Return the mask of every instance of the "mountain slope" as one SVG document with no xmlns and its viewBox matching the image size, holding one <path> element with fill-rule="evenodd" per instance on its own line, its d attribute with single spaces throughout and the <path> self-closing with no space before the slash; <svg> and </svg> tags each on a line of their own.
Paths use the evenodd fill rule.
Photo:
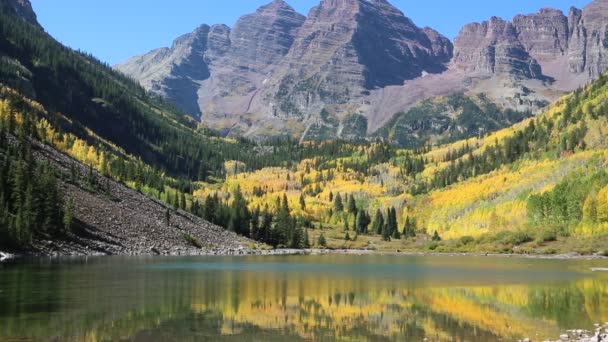
<svg viewBox="0 0 608 342">
<path fill-rule="evenodd" d="M 322 235 L 330 247 L 356 249 L 464 251 L 510 253 L 538 253 L 575 252 L 587 254 L 604 253 L 608 235 L 608 143 L 605 138 L 608 127 L 608 73 L 588 86 L 558 100 L 537 116 L 492 133 L 444 145 L 427 144 L 415 149 L 397 149 L 381 141 L 351 146 L 348 154 L 335 158 L 331 153 L 318 158 L 305 159 L 288 168 L 268 168 L 229 175 L 220 189 L 204 185 L 193 196 L 203 198 L 211 192 L 230 193 L 230 189 L 239 188 L 251 208 L 274 207 L 278 196 L 284 196 L 294 216 L 313 223 L 309 233 L 313 242 Z M 489 120 L 497 120 L 492 104 L 460 95 L 426 102 L 427 112 L 441 119 L 445 112 L 456 111 L 461 107 L 474 106 Z"/>
<path fill-rule="evenodd" d="M 369 91 L 389 85 L 401 85 L 404 81 L 428 73 L 442 72 L 451 57 L 452 47 L 449 40 L 430 28 L 421 29 L 385 0 L 322 1 L 320 5 L 312 9 L 306 18 L 298 14 L 282 0 L 277 0 L 260 8 L 256 13 L 242 17 L 231 32 L 230 46 L 223 58 L 210 65 L 210 75 L 200 80 L 198 98 L 204 122 L 215 127 L 258 136 L 269 134 L 274 135 L 283 130 L 300 133 L 317 122 L 322 109 L 339 121 L 347 115 L 357 113 Z M 115 67 L 130 76 L 143 81 L 144 86 L 149 89 L 149 75 L 141 70 L 154 70 L 156 64 L 165 64 L 164 59 L 158 59 L 158 50 L 142 57 L 137 57 Z M 155 73 L 154 82 L 162 84 L 167 80 L 189 76 L 176 69 L 167 73 Z M 274 27 L 270 32 L 280 37 L 267 37 L 266 27 Z M 186 102 L 173 101 L 185 109 Z M 242 65 L 242 55 L 249 64 Z M 348 111 L 343 110 L 346 105 L 353 108 Z"/>
<path fill-rule="evenodd" d="M 598 77 L 608 66 L 608 47 L 605 43 L 608 9 L 607 0 L 595 0 L 581 10 L 572 8 L 568 16 L 555 9 L 545 8 L 536 13 L 517 16 L 510 21 L 494 17 L 484 22 L 465 25 L 453 44 L 431 28 L 419 28 L 386 0 L 353 0 L 339 1 L 325 0 L 311 10 L 306 18 L 297 14 L 283 1 L 276 0 L 240 20 L 271 28 L 278 22 L 289 22 L 274 29 L 288 43 L 276 49 L 276 39 L 248 37 L 247 51 L 251 51 L 255 65 L 239 65 L 239 52 L 233 51 L 240 40 L 231 31 L 230 47 L 218 62 L 200 77 L 197 73 L 176 69 L 170 72 L 157 73 L 153 76 L 140 70 L 153 70 L 164 62 L 157 60 L 158 51 L 150 53 L 146 58 L 137 57 L 115 67 L 141 82 L 146 88 L 159 93 L 213 127 L 223 129 L 226 134 L 242 134 L 260 137 L 289 133 L 305 140 L 321 140 L 329 136 L 340 136 L 341 126 L 352 114 L 365 116 L 370 135 L 385 125 L 396 113 L 405 112 L 422 100 L 464 92 L 484 94 L 502 110 L 536 113 L 548 103 Z M 190 88 L 185 93 L 180 86 L 170 86 L 175 79 L 187 79 L 197 92 Z M 247 30 L 265 38 L 265 31 L 256 31 L 255 26 Z M 282 53 L 267 55 L 259 51 L 278 51 Z M 248 26 L 239 22 L 232 31 Z M 151 78 L 160 88 L 150 86 Z M 181 99 L 188 93 L 188 101 Z"/>
<path fill-rule="evenodd" d="M 70 201 L 74 203 L 71 215 L 73 222 L 69 231 L 58 231 L 33 232 L 31 242 L 23 249 L 7 244 L 6 240 L 0 241 L 0 247 L 41 255 L 189 255 L 216 253 L 222 254 L 242 252 L 254 245 L 251 241 L 183 211 L 174 211 L 160 201 L 153 200 L 139 192 L 102 175 L 95 170 L 92 175 L 89 167 L 49 147 L 36 142 L 31 142 L 34 159 L 39 163 L 44 163 L 55 170 L 59 175 L 59 190 L 66 202 Z M 3 235 L 5 227 L 0 230 L 0 239 Z"/>
<path fill-rule="evenodd" d="M 194 178 L 222 174 L 226 158 L 241 155 L 253 161 L 264 159 L 247 152 L 252 145 L 217 138 L 209 131 L 159 99 L 149 97 L 142 88 L 93 58 L 64 47 L 49 36 L 38 26 L 23 18 L 23 13 L 4 0 L 0 5 L 0 118 L 1 159 L 0 247 L 46 254 L 107 254 L 202 253 L 201 248 L 241 248 L 252 241 L 237 236 L 185 212 L 192 211 L 193 201 L 187 202 L 184 192 L 192 192 Z M 169 196 L 180 199 L 176 204 Z"/>
</svg>

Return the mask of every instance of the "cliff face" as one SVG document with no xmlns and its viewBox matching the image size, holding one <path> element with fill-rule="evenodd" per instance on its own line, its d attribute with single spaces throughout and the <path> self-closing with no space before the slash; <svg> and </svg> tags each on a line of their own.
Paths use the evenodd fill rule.
<svg viewBox="0 0 608 342">
<path fill-rule="evenodd" d="M 536 59 L 554 58 L 563 55 L 567 52 L 569 36 L 568 19 L 561 11 L 548 8 L 544 8 L 538 13 L 527 15 L 518 15 L 513 20 L 513 25 L 515 29 L 517 38 L 525 50 Z"/>
<path fill-rule="evenodd" d="M 222 25 L 204 26 L 175 41 L 172 47 L 156 50 L 118 65 L 118 69 L 139 80 L 145 87 L 165 96 L 212 127 L 244 135 L 307 134 L 328 126 L 330 135 L 338 136 L 347 119 L 353 115 L 362 115 L 368 120 L 368 133 L 378 129 L 397 112 L 406 110 L 422 100 L 436 96 L 465 91 L 484 93 L 503 108 L 535 111 L 548 101 L 597 77 L 608 68 L 608 0 L 596 0 L 581 10 L 573 8 L 567 16 L 559 10 L 544 8 L 537 13 L 516 16 L 511 22 L 493 16 L 487 22 L 466 24 L 453 42 L 430 28 L 420 28 L 386 0 L 323 0 L 305 17 L 297 13 L 284 0 L 276 0 L 250 14 L 243 16 L 232 29 Z"/>
<path fill-rule="evenodd" d="M 516 27 L 511 23 L 493 16 L 488 22 L 469 24 L 464 27 L 454 41 L 455 50 L 454 55 L 454 64 L 465 72 L 483 74 L 502 74 L 515 75 L 527 78 L 542 78 L 542 72 L 538 62 L 531 57 L 523 44 L 519 41 Z"/>
<path fill-rule="evenodd" d="M 558 70 L 551 70 L 567 66 L 571 76 L 560 74 L 561 78 L 570 77 L 586 81 L 594 79 L 608 68 L 608 0 L 596 0 L 581 10 L 572 7 L 568 16 L 555 9 L 545 8 L 534 14 L 516 16 L 511 23 L 495 17 L 486 22 L 466 25 L 455 40 L 454 62 L 457 68 L 467 71 L 474 71 L 488 74 L 505 73 L 523 76 L 527 78 L 537 78 L 547 75 L 558 74 Z"/>
<path fill-rule="evenodd" d="M 570 43 L 568 52 L 570 71 L 573 72 L 585 73 L 590 79 L 597 77 L 608 69 L 608 0 L 595 0 L 583 9 L 582 11 L 572 8 L 569 15 Z"/>
<path fill-rule="evenodd" d="M 144 87 L 167 97 L 183 110 L 199 118 L 204 107 L 214 100 L 234 94 L 246 95 L 257 87 L 261 80 L 281 59 L 287 53 L 293 42 L 297 30 L 304 21 L 304 17 L 296 12 L 282 0 L 276 0 L 252 14 L 243 16 L 232 29 L 224 25 L 202 25 L 194 31 L 175 40 L 171 48 L 163 48 L 131 59 L 117 66 L 117 69 L 139 80 Z"/>
<path fill-rule="evenodd" d="M 366 1 L 362 0 L 325 0 L 311 10 L 292 47 L 273 78 L 274 88 L 268 93 L 266 104 L 276 104 L 271 115 L 280 116 L 300 115 L 304 117 L 317 114 L 324 109 L 339 117 L 346 114 L 341 106 L 349 106 L 356 110 L 360 105 L 359 99 L 369 94 L 371 90 L 393 85 L 401 85 L 406 81 L 419 77 L 426 73 L 436 73 L 444 71 L 451 56 L 452 48 L 450 41 L 433 31 L 421 29 L 385 0 Z"/>
</svg>

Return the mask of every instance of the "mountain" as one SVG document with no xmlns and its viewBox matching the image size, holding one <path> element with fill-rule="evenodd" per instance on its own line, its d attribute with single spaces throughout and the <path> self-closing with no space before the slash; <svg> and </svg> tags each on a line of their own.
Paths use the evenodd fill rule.
<svg viewBox="0 0 608 342">
<path fill-rule="evenodd" d="M 33 9 L 29 0 L 2 0 L 5 4 L 12 8 L 15 13 L 22 18 L 33 25 L 40 26 L 37 20 L 37 17 Z"/>
<path fill-rule="evenodd" d="M 146 89 L 159 93 L 187 112 L 227 134 L 261 137 L 289 133 L 308 141 L 339 136 L 353 115 L 364 118 L 367 123 L 366 130 L 357 125 L 357 136 L 368 135 L 387 125 L 396 113 L 405 112 L 422 100 L 457 93 L 484 94 L 502 110 L 536 112 L 561 95 L 597 78 L 608 66 L 606 21 L 608 17 L 607 0 L 595 0 L 581 10 L 572 8 L 567 16 L 557 9 L 543 8 L 537 13 L 516 16 L 511 22 L 494 16 L 485 22 L 466 24 L 453 42 L 430 28 L 420 28 L 386 0 L 324 0 L 304 17 L 298 14 L 284 1 L 276 0 L 253 13 L 242 17 L 232 30 L 225 26 L 214 26 L 217 44 L 209 48 L 206 43 L 212 30 L 204 25 L 192 33 L 177 40 L 171 48 L 159 49 L 117 65 L 116 69 L 141 82 Z"/>
<path fill-rule="evenodd" d="M 425 74 L 443 72 L 451 57 L 452 46 L 448 39 L 429 28 L 421 29 L 385 0 L 373 0 L 323 1 L 305 17 L 298 14 L 282 0 L 276 0 L 252 14 L 242 17 L 230 32 L 230 48 L 216 64 L 199 59 L 203 70 L 210 70 L 209 75 L 203 74 L 204 80 L 194 77 L 199 85 L 198 100 L 201 111 L 188 110 L 191 102 L 174 101 L 179 107 L 197 115 L 203 113 L 203 121 L 217 128 L 235 129 L 239 132 L 257 135 L 265 134 L 267 125 L 271 127 L 270 134 L 284 129 L 302 132 L 322 119 L 320 115 L 322 109 L 338 121 L 347 115 L 358 112 L 341 110 L 346 106 L 357 108 L 364 106 L 364 100 L 371 90 L 393 85 L 401 85 L 405 81 Z M 137 57 L 117 66 L 117 69 L 138 80 L 148 89 L 160 90 L 150 85 L 153 80 L 157 84 L 184 77 L 190 79 L 190 73 L 182 73 L 179 60 L 172 56 L 178 55 L 175 42 L 173 48 L 154 51 L 149 54 Z M 173 70 L 166 72 L 156 71 L 156 65 L 173 64 Z M 166 96 L 167 91 L 158 91 Z"/>
<path fill-rule="evenodd" d="M 279 163 L 276 156 L 269 157 L 253 153 L 256 146 L 246 141 L 222 139 L 208 129 L 157 97 L 150 97 L 142 87 L 90 56 L 63 46 L 49 35 L 37 24 L 29 2 L 1 0 L 0 8 L 0 249 L 48 255 L 91 254 L 138 254 L 205 253 L 200 248 L 241 249 L 253 243 L 204 220 L 192 195 L 195 189 L 194 180 L 221 179 L 227 159 L 251 165 Z"/>
<path fill-rule="evenodd" d="M 236 112 L 243 112 L 247 110 L 247 100 L 272 72 L 277 63 L 287 54 L 295 38 L 295 33 L 304 22 L 304 17 L 297 13 L 285 1 L 277 0 L 260 8 L 255 13 L 241 17 L 232 30 L 224 25 L 207 26 L 203 25 L 191 33 L 176 39 L 171 48 L 158 49 L 145 55 L 136 57 L 116 67 L 122 72 L 139 80 L 143 86 L 173 100 L 181 109 L 198 117 L 206 110 L 206 106 L 213 104 L 229 106 Z"/>
</svg>

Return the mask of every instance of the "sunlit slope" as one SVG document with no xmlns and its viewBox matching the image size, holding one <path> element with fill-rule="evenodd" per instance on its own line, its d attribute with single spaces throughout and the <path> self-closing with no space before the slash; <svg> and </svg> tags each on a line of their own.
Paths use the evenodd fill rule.
<svg viewBox="0 0 608 342">
<path fill-rule="evenodd" d="M 605 171 L 608 156 L 606 135 L 608 128 L 608 86 L 606 76 L 583 90 L 563 98 L 534 119 L 529 119 L 510 128 L 499 131 L 481 139 L 470 139 L 434 149 L 425 155 L 430 164 L 423 173 L 423 178 L 432 179 L 443 172 L 448 173 L 453 169 L 458 181 L 452 185 L 435 190 L 417 200 L 414 211 L 419 219 L 428 230 L 438 230 L 444 237 L 455 238 L 467 235 L 477 236 L 485 233 L 519 229 L 529 223 L 528 212 L 528 203 L 531 195 L 550 191 L 557 184 L 574 175 L 581 177 Z M 488 159 L 486 152 L 496 146 L 505 149 L 507 144 L 514 145 L 513 149 L 521 148 L 517 144 L 525 148 L 513 162 L 507 163 L 488 173 L 466 179 L 467 164 L 477 167 Z M 593 229 L 576 229 L 581 225 L 574 225 L 572 234 L 601 234 L 606 232 L 604 222 L 595 222 Z M 444 161 L 449 152 L 461 150 L 467 145 L 471 151 L 452 161 Z M 478 159 L 474 164 L 467 163 L 472 157 Z M 579 211 L 584 203 L 578 203 Z"/>
<path fill-rule="evenodd" d="M 202 183 L 194 197 L 201 198 L 216 193 L 228 200 L 234 188 L 240 188 L 248 200 L 251 209 L 277 206 L 277 198 L 287 195 L 293 215 L 314 222 L 314 227 L 333 228 L 332 236 L 340 238 L 357 227 L 357 213 L 366 212 L 372 219 L 378 210 L 384 214 L 390 208 L 396 208 L 399 228 L 402 232 L 407 218 L 414 220 L 420 237 L 437 231 L 444 240 L 495 235 L 501 232 L 527 230 L 531 235 L 512 244 L 533 240 L 548 227 L 564 238 L 603 235 L 608 231 L 608 205 L 605 218 L 601 214 L 607 191 L 601 192 L 608 182 L 604 172 L 608 158 L 608 77 L 604 76 L 589 86 L 559 100 L 538 116 L 482 137 L 468 139 L 445 145 L 409 150 L 393 149 L 379 142 L 352 147 L 351 156 L 337 158 L 305 159 L 289 168 L 266 168 L 251 172 L 228 173 L 223 184 L 210 185 Z M 372 247 L 375 242 L 366 237 L 364 241 L 344 245 L 354 247 Z M 573 187 L 578 188 L 570 198 L 560 197 L 559 192 Z M 588 219 L 583 219 L 584 202 L 589 202 L 588 209 Z M 340 211 L 335 202 L 339 193 L 344 209 Z M 351 196 L 357 210 L 349 210 Z M 368 234 L 374 235 L 373 223 L 368 226 Z M 546 239 L 552 239 L 550 230 Z M 580 186 L 572 184 L 580 180 Z"/>
</svg>

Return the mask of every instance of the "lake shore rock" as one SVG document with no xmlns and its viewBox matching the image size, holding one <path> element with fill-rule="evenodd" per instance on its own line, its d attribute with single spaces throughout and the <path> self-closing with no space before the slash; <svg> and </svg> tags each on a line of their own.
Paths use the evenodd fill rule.
<svg viewBox="0 0 608 342">
<path fill-rule="evenodd" d="M 14 258 L 14 255 L 13 255 L 9 253 L 1 252 L 0 250 L 0 262 Z"/>
<path fill-rule="evenodd" d="M 602 325 L 597 322 L 593 330 L 573 329 L 568 331 L 560 336 L 558 340 L 551 342 L 604 342 L 608 341 L 608 322 L 606 322 Z"/>
<path fill-rule="evenodd" d="M 262 248 L 258 245 L 253 245 L 253 248 L 241 246 L 235 247 L 211 247 L 201 248 L 191 247 L 155 248 L 126 248 L 112 252 L 101 252 L 90 249 L 83 250 L 79 247 L 70 248 L 70 243 L 60 243 L 56 246 L 56 242 L 47 241 L 50 250 L 54 248 L 61 248 L 52 252 L 35 252 L 18 254 L 0 253 L 0 262 L 9 259 L 28 257 L 103 256 L 275 256 L 298 255 L 367 255 L 439 257 L 444 256 L 506 258 L 563 260 L 608 260 L 608 257 L 597 255 L 583 255 L 572 253 L 555 255 L 531 254 L 501 254 L 479 253 L 437 253 L 401 251 L 397 252 L 368 250 L 342 249 L 268 249 Z M 608 268 L 596 268 L 589 269 L 594 272 L 607 272 Z"/>
</svg>

